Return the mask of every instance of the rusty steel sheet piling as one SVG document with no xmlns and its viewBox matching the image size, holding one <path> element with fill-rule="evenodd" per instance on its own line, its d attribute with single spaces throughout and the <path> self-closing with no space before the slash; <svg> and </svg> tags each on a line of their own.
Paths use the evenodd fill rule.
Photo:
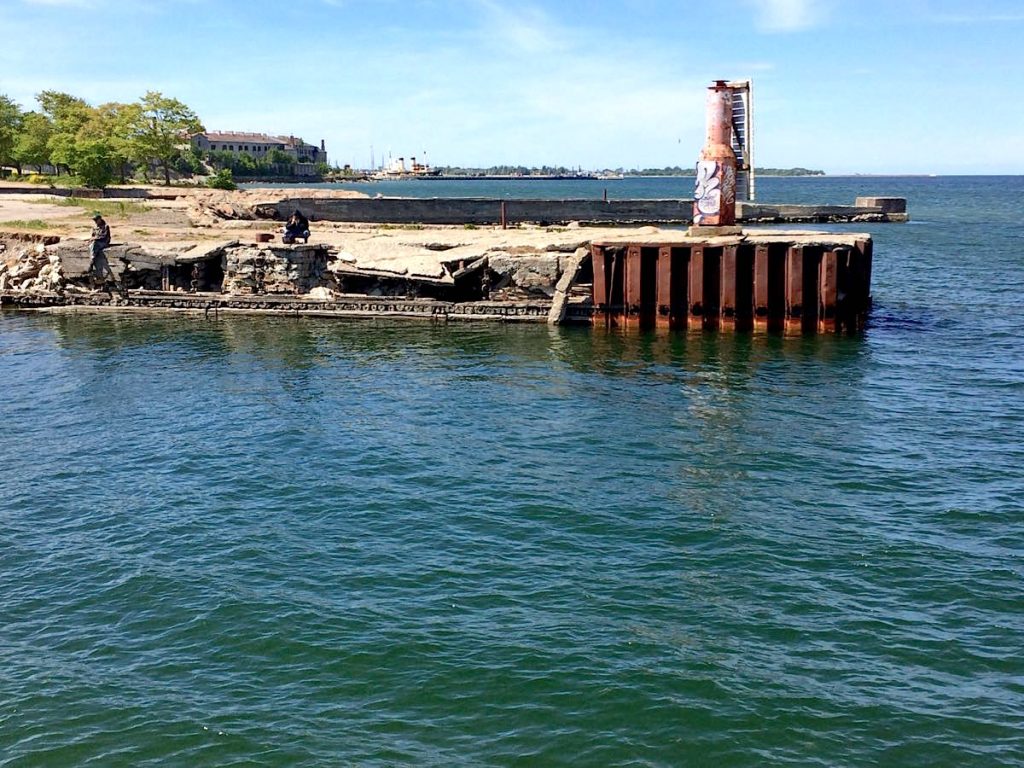
<svg viewBox="0 0 1024 768">
<path fill-rule="evenodd" d="M 591 244 L 593 272 L 593 324 L 614 328 L 717 331 L 724 332 L 773 332 L 789 334 L 854 333 L 862 329 L 870 302 L 872 242 L 868 235 L 836 235 L 832 233 L 745 233 L 736 237 L 685 238 L 656 242 L 608 240 Z"/>
</svg>

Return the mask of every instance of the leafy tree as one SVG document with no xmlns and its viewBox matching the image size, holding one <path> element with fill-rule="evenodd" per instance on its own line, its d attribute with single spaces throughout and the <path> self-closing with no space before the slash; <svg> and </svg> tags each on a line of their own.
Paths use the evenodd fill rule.
<svg viewBox="0 0 1024 768">
<path fill-rule="evenodd" d="M 260 170 L 258 163 L 253 157 L 245 153 L 240 153 L 235 157 L 235 161 L 232 167 L 233 173 L 237 175 L 250 176 L 256 175 Z"/>
<path fill-rule="evenodd" d="M 70 173 L 77 163 L 77 152 L 75 134 L 60 132 L 54 132 L 48 141 L 47 146 L 50 154 L 50 158 L 59 175 L 62 166 Z"/>
<path fill-rule="evenodd" d="M 62 92 L 46 90 L 39 93 L 36 98 L 44 114 L 52 120 L 55 128 L 59 131 L 72 133 L 77 131 L 90 115 L 92 108 L 81 98 Z"/>
<path fill-rule="evenodd" d="M 125 182 L 136 153 L 132 131 L 142 107 L 134 102 L 129 104 L 112 102 L 97 107 L 89 121 L 80 129 L 76 139 L 80 142 L 92 139 L 105 139 L 107 146 L 107 154 L 112 167 L 120 179 L 121 183 Z"/>
<path fill-rule="evenodd" d="M 79 130 L 87 123 L 94 114 L 94 110 L 84 100 L 66 93 L 55 91 L 43 91 L 37 95 L 37 100 L 43 112 L 49 119 L 52 125 L 52 133 L 48 143 L 51 161 L 59 171 L 62 165 L 69 171 L 75 167 L 76 157 L 75 141 Z"/>
<path fill-rule="evenodd" d="M 123 179 L 124 173 L 124 166 L 128 161 L 125 144 L 117 140 L 116 122 L 118 110 L 122 105 L 107 104 L 92 110 L 87 120 L 76 132 L 73 153 L 74 164 L 76 172 L 87 186 L 103 187 L 112 180 L 114 171 L 119 166 Z"/>
<path fill-rule="evenodd" d="M 150 91 L 141 99 L 139 112 L 132 122 L 133 144 L 137 158 L 158 163 L 164 170 L 165 184 L 169 186 L 171 165 L 181 152 L 180 146 L 188 141 L 189 135 L 203 131 L 203 126 L 193 111 L 177 99 L 165 97 L 158 91 Z"/>
<path fill-rule="evenodd" d="M 266 155 L 266 162 L 275 165 L 292 165 L 294 162 L 293 158 L 288 154 L 282 150 L 278 149 L 271 149 Z"/>
<path fill-rule="evenodd" d="M 110 140 L 102 137 L 96 138 L 90 138 L 86 136 L 76 141 L 76 172 L 86 186 L 100 188 L 104 187 L 112 181 L 114 164 L 111 158 L 113 153 Z"/>
<path fill-rule="evenodd" d="M 197 173 L 204 173 L 204 168 L 200 159 L 190 152 L 180 154 L 175 163 L 175 168 L 180 175 L 186 176 L 190 176 Z"/>
<path fill-rule="evenodd" d="M 6 95 L 0 95 L 0 167 L 7 164 L 16 165 L 20 173 L 20 164 L 17 160 L 15 152 L 16 141 L 22 125 L 22 113 L 18 105 Z"/>
<path fill-rule="evenodd" d="M 48 143 L 53 133 L 53 127 L 51 121 L 43 114 L 35 111 L 24 113 L 20 132 L 15 143 L 14 154 L 17 164 L 35 166 L 37 170 L 41 172 L 42 166 L 51 163 Z"/>
</svg>

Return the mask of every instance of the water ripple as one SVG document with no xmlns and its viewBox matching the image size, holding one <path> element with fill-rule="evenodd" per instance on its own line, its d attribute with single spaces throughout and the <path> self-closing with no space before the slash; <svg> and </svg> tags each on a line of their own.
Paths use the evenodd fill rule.
<svg viewBox="0 0 1024 768">
<path fill-rule="evenodd" d="M 943 270 L 923 269 L 917 283 L 898 270 L 944 255 L 930 230 L 885 230 L 904 246 L 902 267 L 881 259 L 876 293 L 885 294 L 863 338 L 649 337 L 534 328 L 232 319 L 221 321 L 0 315 L 4 431 L 0 437 L 0 765 L 636 765 L 1019 765 L 1024 749 L 1024 669 L 1022 665 L 1024 373 L 1017 347 L 1020 307 L 988 296 L 1016 321 L 994 315 L 985 337 L 954 308 L 921 299 Z"/>
</svg>

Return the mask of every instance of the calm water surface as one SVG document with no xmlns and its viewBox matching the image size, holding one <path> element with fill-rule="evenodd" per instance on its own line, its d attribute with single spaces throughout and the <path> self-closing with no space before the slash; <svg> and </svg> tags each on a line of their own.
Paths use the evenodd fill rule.
<svg viewBox="0 0 1024 768">
<path fill-rule="evenodd" d="M 584 329 L 234 318 L 219 320 L 0 313 L 0 766 L 815 765 L 1011 766 L 1024 764 L 1024 311 L 1023 179 L 776 179 L 761 196 L 794 202 L 851 202 L 855 194 L 901 194 L 910 198 L 913 223 L 872 227 L 877 241 L 871 328 L 860 338 L 609 335 Z"/>
</svg>

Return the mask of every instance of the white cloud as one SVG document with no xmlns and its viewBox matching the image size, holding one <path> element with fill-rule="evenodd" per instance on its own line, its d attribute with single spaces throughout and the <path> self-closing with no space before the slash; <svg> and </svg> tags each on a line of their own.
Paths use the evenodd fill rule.
<svg viewBox="0 0 1024 768">
<path fill-rule="evenodd" d="M 755 11 L 757 25 L 763 32 L 795 32 L 816 26 L 823 22 L 826 14 L 825 4 L 820 0 L 746 0 L 747 5 Z"/>
<path fill-rule="evenodd" d="M 482 31 L 489 37 L 496 38 L 500 43 L 522 53 L 548 53 L 565 47 L 565 41 L 573 38 L 568 30 L 560 29 L 555 23 L 542 9 L 523 4 L 507 5 L 491 0 L 476 0 L 476 4 L 485 12 L 485 27 Z"/>
</svg>

